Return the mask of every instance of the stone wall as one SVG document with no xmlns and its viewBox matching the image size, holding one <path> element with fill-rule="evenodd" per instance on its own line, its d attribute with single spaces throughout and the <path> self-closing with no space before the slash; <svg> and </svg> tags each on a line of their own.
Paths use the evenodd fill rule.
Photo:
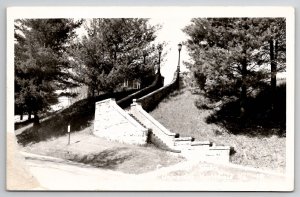
<svg viewBox="0 0 300 197">
<path fill-rule="evenodd" d="M 179 75 L 179 71 L 176 71 L 174 75 L 174 77 L 171 83 L 152 92 L 138 99 L 135 101 L 142 105 L 143 109 L 149 112 L 150 111 L 151 111 L 158 105 L 160 101 L 169 95 L 170 93 L 179 88 L 179 82 L 180 78 Z"/>
<path fill-rule="evenodd" d="M 156 120 L 149 114 L 145 111 L 144 110 L 141 105 L 140 105 L 134 101 L 131 105 L 129 113 L 131 114 L 138 120 L 147 128 L 151 129 L 150 135 L 150 139 L 149 139 L 152 143 L 157 144 L 154 142 L 150 140 L 154 137 L 152 135 L 156 136 L 159 139 L 165 144 L 165 146 L 169 148 L 169 149 L 173 149 L 174 145 L 174 139 L 176 135 L 176 133 L 171 132 Z"/>
<path fill-rule="evenodd" d="M 143 127 L 135 120 L 121 108 L 117 105 L 114 99 L 107 99 L 96 103 L 95 115 L 94 126 L 94 135 L 106 138 L 106 139 L 121 142 L 132 144 L 137 144 L 142 145 L 147 143 L 148 129 Z"/>
<path fill-rule="evenodd" d="M 129 106 L 132 102 L 134 98 L 135 99 L 142 97 L 147 94 L 148 94 L 153 91 L 163 86 L 163 82 L 164 78 L 159 74 L 158 73 L 155 77 L 155 79 L 151 85 L 136 92 L 127 96 L 124 98 L 116 102 L 121 108 L 125 108 Z"/>
</svg>

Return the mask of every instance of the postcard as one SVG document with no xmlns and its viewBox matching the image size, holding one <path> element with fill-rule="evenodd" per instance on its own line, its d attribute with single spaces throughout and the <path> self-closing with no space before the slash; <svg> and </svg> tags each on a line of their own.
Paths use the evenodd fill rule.
<svg viewBox="0 0 300 197">
<path fill-rule="evenodd" d="M 11 7 L 7 8 L 7 181 L 6 189 L 10 191 L 198 191 L 294 191 L 294 81 L 295 59 L 295 16 L 293 7 L 229 7 L 190 6 L 142 7 L 111 6 L 95 7 Z"/>
</svg>

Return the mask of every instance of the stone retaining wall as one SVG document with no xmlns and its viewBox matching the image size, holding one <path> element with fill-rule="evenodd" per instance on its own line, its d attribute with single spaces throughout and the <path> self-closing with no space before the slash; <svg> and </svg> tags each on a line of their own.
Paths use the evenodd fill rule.
<svg viewBox="0 0 300 197">
<path fill-rule="evenodd" d="M 179 71 L 176 71 L 174 75 L 174 77 L 171 83 L 152 92 L 136 100 L 139 104 L 141 104 L 144 110 L 148 111 L 148 112 L 153 110 L 159 103 L 159 102 L 170 94 L 170 93 L 179 88 Z"/>
<path fill-rule="evenodd" d="M 151 129 L 151 134 L 155 135 L 158 138 L 164 143 L 165 143 L 165 146 L 170 148 L 171 150 L 174 146 L 174 140 L 176 133 L 171 132 L 156 120 L 141 107 L 142 106 L 138 104 L 134 101 L 132 105 L 131 106 L 129 113 L 131 114 L 137 119 L 147 128 Z M 150 135 L 150 142 L 152 138 Z"/>
<path fill-rule="evenodd" d="M 142 145 L 147 143 L 148 130 L 142 126 L 127 113 L 121 108 L 117 105 L 114 99 L 107 99 L 96 103 L 95 117 L 94 124 L 94 135 L 106 138 L 106 139 L 121 142 L 132 144 L 137 144 Z"/>
<path fill-rule="evenodd" d="M 163 82 L 164 78 L 162 77 L 160 73 L 158 74 L 156 74 L 155 79 L 151 85 L 136 92 L 127 96 L 124 98 L 116 102 L 121 108 L 125 108 L 129 106 L 130 106 L 131 102 L 132 104 L 133 99 L 136 99 L 144 96 L 145 95 L 150 93 L 159 88 L 163 86 Z"/>
</svg>

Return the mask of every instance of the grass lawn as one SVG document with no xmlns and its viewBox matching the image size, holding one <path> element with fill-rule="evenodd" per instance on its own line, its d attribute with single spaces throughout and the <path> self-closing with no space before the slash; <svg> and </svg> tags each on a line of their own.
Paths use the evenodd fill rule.
<svg viewBox="0 0 300 197">
<path fill-rule="evenodd" d="M 232 163 L 250 166 L 262 169 L 267 169 L 281 172 L 285 172 L 285 152 L 286 138 L 273 135 L 268 137 L 262 136 L 235 135 L 225 131 L 225 129 L 215 124 L 209 124 L 204 120 L 214 111 L 199 109 L 194 105 L 199 95 L 193 95 L 187 88 L 176 92 L 168 98 L 161 102 L 155 110 L 151 112 L 151 115 L 162 124 L 173 132 L 178 133 L 182 136 L 190 136 L 194 137 L 198 140 L 207 140 L 214 142 L 218 145 L 228 145 L 234 147 L 235 152 L 231 157 L 231 161 Z"/>
<path fill-rule="evenodd" d="M 124 144 L 110 141 L 92 135 L 92 127 L 88 127 L 81 131 L 77 132 L 71 133 L 71 141 L 70 145 L 67 145 L 68 141 L 68 136 L 66 135 L 56 138 L 48 139 L 47 141 L 43 141 L 36 143 L 29 144 L 22 149 L 27 152 L 48 156 L 56 157 L 68 160 L 91 165 L 95 167 L 120 171 L 125 173 L 138 174 L 154 170 L 158 168 L 173 165 L 183 160 L 183 158 L 172 155 L 168 152 L 160 150 L 150 145 L 148 146 L 140 146 Z"/>
</svg>

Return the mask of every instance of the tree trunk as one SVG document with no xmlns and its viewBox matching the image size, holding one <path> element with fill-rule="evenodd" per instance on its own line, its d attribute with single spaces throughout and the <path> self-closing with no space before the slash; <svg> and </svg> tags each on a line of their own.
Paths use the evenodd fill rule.
<svg viewBox="0 0 300 197">
<path fill-rule="evenodd" d="M 28 112 L 28 120 L 31 120 L 31 115 L 32 113 L 30 109 Z"/>
<path fill-rule="evenodd" d="M 21 120 L 23 120 L 23 110 L 21 110 L 20 119 Z"/>
<path fill-rule="evenodd" d="M 35 112 L 34 110 L 34 122 L 33 120 L 34 126 L 40 125 L 40 121 L 39 117 L 36 110 Z"/>
<path fill-rule="evenodd" d="M 246 82 L 247 70 L 247 61 L 245 57 L 242 63 L 242 69 L 241 73 L 242 77 L 241 94 L 240 97 L 240 123 L 241 127 L 245 127 L 245 116 L 246 110 L 245 108 L 247 96 L 247 86 Z"/>
<path fill-rule="evenodd" d="M 275 39 L 275 48 L 274 45 L 274 41 L 272 40 L 269 41 L 270 47 L 270 54 L 271 72 L 271 98 L 272 96 L 271 106 L 272 110 L 273 110 L 275 106 L 276 92 L 276 81 L 277 67 L 276 58 L 277 60 L 278 43 Z"/>
</svg>

